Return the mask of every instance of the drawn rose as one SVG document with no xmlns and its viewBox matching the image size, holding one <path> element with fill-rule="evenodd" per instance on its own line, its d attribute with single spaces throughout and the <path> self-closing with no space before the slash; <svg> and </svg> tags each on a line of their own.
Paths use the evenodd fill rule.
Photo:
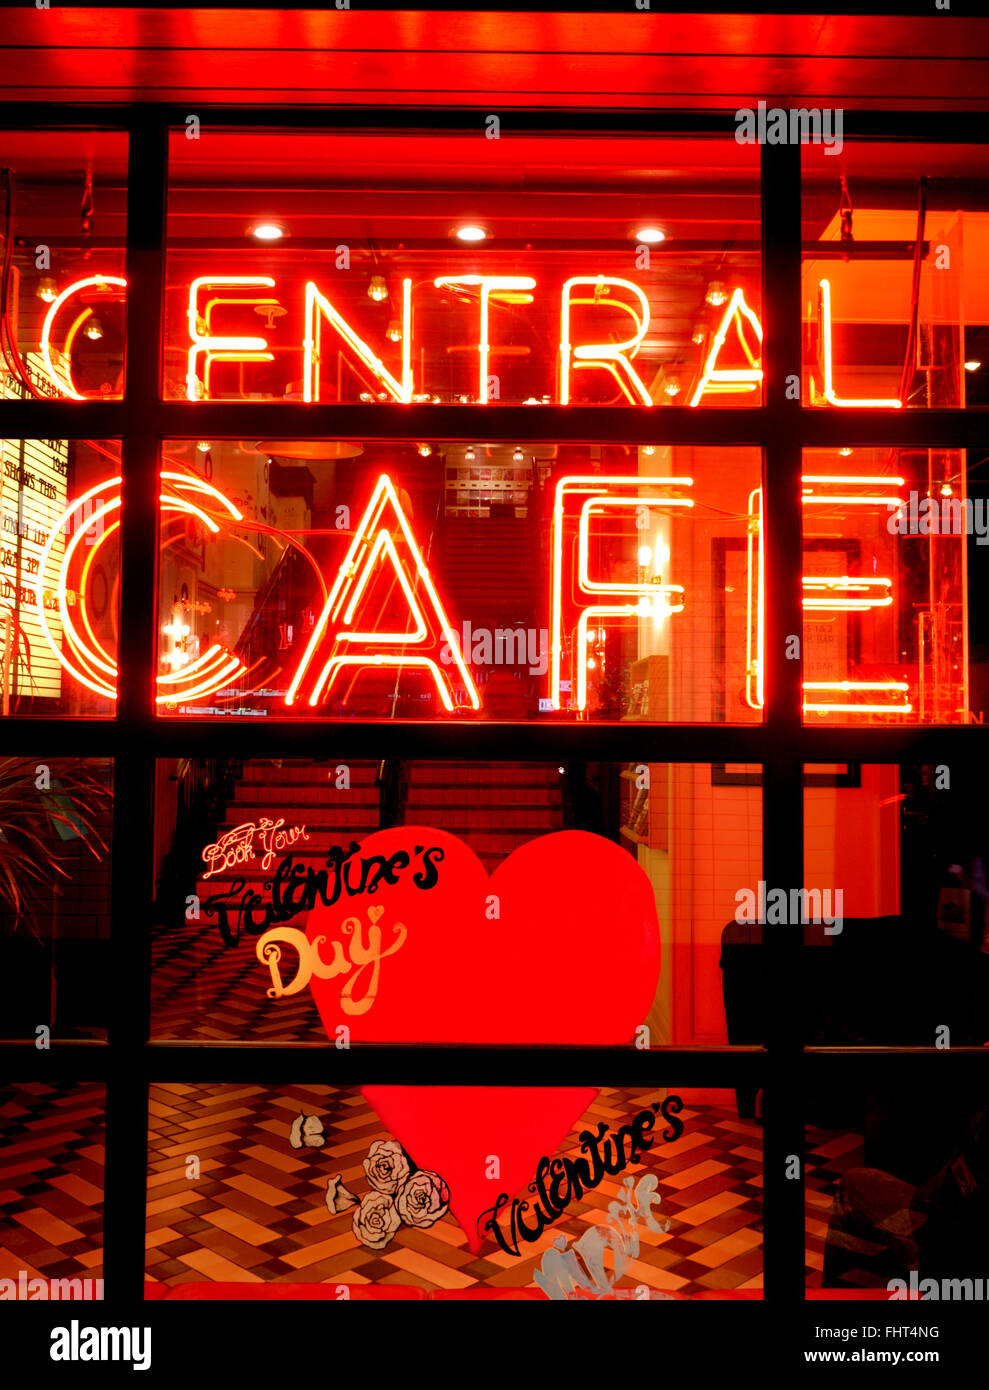
<svg viewBox="0 0 989 1390">
<path fill-rule="evenodd" d="M 372 1192 L 364 1195 L 354 1212 L 352 1224 L 354 1233 L 360 1243 L 373 1250 L 384 1249 L 402 1224 L 392 1197 L 382 1192 Z"/>
<path fill-rule="evenodd" d="M 338 1214 L 352 1206 L 356 1206 L 360 1199 L 342 1184 L 342 1173 L 327 1179 L 327 1184 L 325 1200 L 328 1210 L 333 1214 Z"/>
<path fill-rule="evenodd" d="M 414 1227 L 429 1227 L 446 1214 L 449 1202 L 449 1190 L 444 1180 L 435 1171 L 419 1170 L 406 1180 L 396 1198 L 396 1208 L 403 1222 Z"/>
<path fill-rule="evenodd" d="M 399 1143 L 395 1140 L 379 1141 L 372 1144 L 363 1163 L 368 1182 L 378 1193 L 395 1194 L 410 1175 L 410 1167 Z"/>
</svg>

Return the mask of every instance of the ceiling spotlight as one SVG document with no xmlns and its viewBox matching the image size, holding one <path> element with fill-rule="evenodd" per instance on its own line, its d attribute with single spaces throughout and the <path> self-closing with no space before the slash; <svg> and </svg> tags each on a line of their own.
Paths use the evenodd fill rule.
<svg viewBox="0 0 989 1390">
<path fill-rule="evenodd" d="M 431 456 L 432 452 L 432 447 L 428 443 L 422 442 L 417 445 L 417 450 L 420 456 L 425 458 Z"/>
<path fill-rule="evenodd" d="M 635 239 L 639 242 L 652 245 L 662 243 L 666 238 L 666 232 L 659 227 L 654 225 L 646 225 L 639 228 L 634 234 Z"/>
<path fill-rule="evenodd" d="M 981 366 L 981 362 L 977 360 L 969 360 L 964 363 L 964 369 L 969 372 L 974 372 L 980 369 Z"/>
<path fill-rule="evenodd" d="M 714 307 L 719 307 L 726 303 L 728 298 L 727 292 L 723 283 L 719 281 L 715 280 L 709 283 L 705 297 L 707 303 Z"/>
<path fill-rule="evenodd" d="M 384 278 L 380 275 L 376 275 L 371 278 L 367 292 L 369 298 L 376 302 L 382 302 L 388 299 L 388 289 Z"/>
<path fill-rule="evenodd" d="M 524 462 L 524 455 L 523 451 L 520 447 L 516 447 L 512 454 L 513 461 L 517 464 Z"/>
<path fill-rule="evenodd" d="M 673 376 L 667 379 L 664 385 L 664 390 L 667 395 L 671 397 L 677 396 L 680 391 L 680 384 L 677 377 Z"/>
<path fill-rule="evenodd" d="M 484 241 L 488 235 L 487 229 L 477 224 L 465 224 L 454 228 L 454 234 L 459 240 L 469 243 L 478 243 Z"/>
<path fill-rule="evenodd" d="M 401 341 L 402 337 L 402 329 L 401 325 L 397 319 L 391 319 L 388 324 L 385 335 L 389 340 L 396 343 Z"/>
<path fill-rule="evenodd" d="M 211 451 L 211 443 L 208 441 L 199 441 L 197 444 L 197 450 L 202 453 L 207 453 Z"/>
<path fill-rule="evenodd" d="M 707 331 L 706 325 L 701 321 L 697 321 L 692 329 L 691 340 L 695 345 L 700 345 L 704 342 Z"/>
<path fill-rule="evenodd" d="M 276 222 L 268 220 L 264 220 L 253 224 L 248 228 L 249 234 L 253 236 L 258 240 L 266 242 L 275 242 L 281 240 L 286 234 L 286 227 Z"/>
<path fill-rule="evenodd" d="M 89 322 L 84 330 L 87 337 L 94 341 L 103 338 L 103 332 L 102 326 L 98 318 L 94 316 Z"/>
<path fill-rule="evenodd" d="M 472 464 L 476 458 L 476 452 L 472 445 L 465 450 L 465 461 Z"/>
<path fill-rule="evenodd" d="M 53 278 L 49 276 L 44 276 L 39 280 L 36 292 L 38 297 L 48 304 L 52 302 L 58 297 L 58 292 L 56 284 Z"/>
</svg>

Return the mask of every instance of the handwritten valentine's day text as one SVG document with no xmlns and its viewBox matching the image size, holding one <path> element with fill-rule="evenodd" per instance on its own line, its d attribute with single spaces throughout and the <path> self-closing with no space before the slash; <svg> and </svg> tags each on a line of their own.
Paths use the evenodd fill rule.
<svg viewBox="0 0 989 1390">
<path fill-rule="evenodd" d="M 684 1123 L 677 1117 L 684 1104 L 679 1096 L 669 1095 L 661 1102 L 652 1103 L 651 1109 L 641 1111 L 612 1136 L 607 1125 L 599 1122 L 596 1135 L 588 1129 L 580 1133 L 581 1151 L 587 1158 L 540 1158 L 535 1179 L 528 1189 L 540 1199 L 533 1204 L 517 1198 L 511 1202 L 510 1232 L 506 1234 L 498 1223 L 498 1217 L 510 1199 L 507 1193 L 501 1193 L 494 1204 L 477 1218 L 479 1227 L 484 1216 L 489 1217 L 481 1229 L 491 1232 L 505 1253 L 520 1255 L 519 1240 L 535 1242 L 549 1223 L 560 1216 L 570 1202 L 580 1199 L 584 1192 L 598 1187 L 606 1174 L 617 1175 L 628 1165 L 637 1161 L 642 1150 L 651 1148 L 654 1141 L 650 1136 L 655 1123 L 655 1113 L 661 1111 L 670 1126 L 663 1134 L 663 1142 L 672 1142 L 684 1131 Z M 523 1217 L 531 1206 L 535 1226 L 528 1225 Z"/>
<path fill-rule="evenodd" d="M 336 941 L 331 942 L 332 957 L 328 962 L 323 959 L 319 949 L 329 938 L 321 934 L 310 939 L 302 932 L 291 927 L 277 926 L 264 933 L 256 945 L 257 958 L 268 964 L 273 984 L 267 992 L 269 998 L 279 998 L 299 992 L 313 976 L 327 980 L 354 971 L 341 990 L 340 1002 L 343 1012 L 352 1015 L 362 1015 L 372 1007 L 378 991 L 381 960 L 396 953 L 406 941 L 407 929 L 403 923 L 395 923 L 391 929 L 395 938 L 387 948 L 382 949 L 382 932 L 378 924 L 385 908 L 377 905 L 367 908 L 368 923 L 365 935 L 359 917 L 349 917 L 341 923 L 340 930 L 347 939 L 346 944 Z M 283 983 L 279 967 L 284 944 L 298 951 L 298 967 L 295 976 L 287 985 Z"/>
<path fill-rule="evenodd" d="M 441 846 L 414 845 L 413 854 L 401 849 L 391 856 L 377 855 L 359 856 L 359 842 L 351 841 L 349 848 L 333 845 L 326 855 L 324 868 L 315 869 L 289 854 L 280 861 L 272 879 L 263 885 L 270 894 L 269 899 L 247 887 L 244 879 L 235 880 L 230 889 L 205 900 L 202 908 L 210 918 L 216 912 L 221 937 L 227 945 L 236 946 L 243 930 L 251 935 L 260 935 L 271 927 L 312 909 L 318 901 L 330 907 L 344 896 L 374 895 L 382 885 L 395 885 L 405 870 L 412 869 L 411 882 L 418 890 L 427 891 L 438 882 L 438 866 L 445 856 Z"/>
</svg>

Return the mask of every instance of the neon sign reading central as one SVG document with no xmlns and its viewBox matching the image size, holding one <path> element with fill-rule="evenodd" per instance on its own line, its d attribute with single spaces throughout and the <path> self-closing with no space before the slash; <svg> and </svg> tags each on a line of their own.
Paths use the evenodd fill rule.
<svg viewBox="0 0 989 1390">
<path fill-rule="evenodd" d="M 650 306 L 644 290 L 630 279 L 599 274 L 571 277 L 562 284 L 555 398 L 560 405 L 572 403 L 576 372 L 608 373 L 627 403 L 651 408 L 657 401 L 634 363 L 650 327 Z M 416 382 L 412 279 L 404 278 L 401 291 L 400 362 L 390 367 L 313 279 L 304 285 L 304 330 L 301 345 L 303 402 L 320 402 L 323 362 L 332 347 L 340 352 L 383 398 L 402 403 L 424 398 L 425 382 Z M 244 364 L 273 361 L 274 355 L 265 336 L 223 333 L 213 316 L 232 306 L 283 312 L 273 276 L 209 275 L 194 277 L 189 286 L 186 314 L 189 346 L 186 352 L 185 395 L 191 401 L 219 399 L 211 390 L 211 368 L 215 363 Z M 712 333 L 688 405 L 695 407 L 712 394 L 756 392 L 762 382 L 762 326 L 738 287 L 729 298 L 717 329 Z M 39 347 L 45 376 L 58 395 L 81 401 L 89 398 L 78 391 L 72 376 L 72 347 L 97 304 L 125 299 L 126 279 L 94 274 L 67 286 L 52 302 L 44 320 Z M 436 275 L 430 287 L 477 303 L 477 403 L 484 405 L 497 396 L 496 378 L 490 375 L 491 357 L 510 350 L 491 343 L 491 315 L 496 308 L 528 304 L 538 283 L 531 275 Z M 818 288 L 818 338 L 824 400 L 838 408 L 901 408 L 899 398 L 840 398 L 834 384 L 830 282 L 822 278 Z M 745 366 L 728 366 L 721 360 L 731 332 Z M 616 315 L 626 317 L 628 336 L 616 340 Z M 53 338 L 57 321 L 63 334 L 61 350 L 55 348 Z M 581 325 L 582 340 L 574 326 L 575 318 Z M 72 322 L 64 306 L 72 305 Z"/>
</svg>

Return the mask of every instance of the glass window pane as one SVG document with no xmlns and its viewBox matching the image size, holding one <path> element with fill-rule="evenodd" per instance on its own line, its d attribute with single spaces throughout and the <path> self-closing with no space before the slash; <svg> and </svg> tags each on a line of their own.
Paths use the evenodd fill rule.
<svg viewBox="0 0 989 1390">
<path fill-rule="evenodd" d="M 147 1209 L 147 1298 L 259 1297 L 265 1284 L 279 1284 L 285 1296 L 311 1299 L 606 1299 L 762 1298 L 762 1129 L 737 1119 L 727 1091 L 677 1088 L 573 1088 L 572 1094 L 538 1088 L 430 1088 L 435 1124 L 421 1113 L 411 1120 L 409 1087 L 152 1085 Z M 503 1172 L 471 1185 L 466 1173 L 462 1132 L 478 1118 L 478 1152 L 507 1145 Z M 530 1231 L 536 1230 L 536 1204 L 546 1224 L 535 1240 L 519 1233 L 510 1204 L 517 1192 L 530 1204 L 523 1218 Z M 497 1216 L 483 1213 L 478 1234 L 471 1217 L 506 1194 Z M 639 1123 L 643 1144 L 632 1150 L 631 1127 Z M 590 1267 L 590 1277 L 574 1278 L 582 1255 Z M 456 1107 L 458 1140 L 443 1110 Z M 601 1172 L 593 1153 L 607 1154 L 612 1168 Z M 561 1174 L 554 1188 L 542 1168 Z M 483 1227 L 493 1218 L 502 1240 Z M 613 1196 L 628 1197 L 624 1212 Z"/>
<path fill-rule="evenodd" d="M 2 715 L 24 717 L 111 715 L 116 694 L 119 588 L 120 441 L 0 439 L 0 631 Z"/>
<path fill-rule="evenodd" d="M 415 962 L 426 959 L 429 987 L 438 994 L 435 1012 L 427 1011 L 433 1041 L 497 1041 L 481 1002 L 471 1008 L 458 956 L 436 944 L 445 963 L 440 974 L 430 952 L 423 958 L 410 914 L 429 909 L 428 933 L 447 931 L 437 905 L 451 891 L 458 911 L 476 889 L 479 939 L 486 941 L 501 913 L 498 880 L 470 879 L 477 861 L 489 876 L 511 865 L 510 884 L 526 883 L 524 912 L 543 922 L 545 941 L 564 928 L 544 886 L 554 875 L 585 884 L 586 900 L 567 907 L 567 930 L 599 931 L 599 914 L 612 911 L 592 897 L 606 878 L 612 893 L 644 893 L 660 944 L 655 993 L 643 995 L 635 975 L 614 982 L 617 1034 L 642 1046 L 756 1044 L 764 1038 L 763 1008 L 747 1002 L 730 967 L 748 938 L 736 921 L 740 886 L 754 891 L 761 877 L 761 768 L 752 765 L 460 762 L 254 759 L 158 761 L 155 871 L 158 891 L 154 932 L 152 1032 L 158 1037 L 336 1041 L 339 1022 L 371 1030 L 373 1041 L 415 1042 L 425 1020 L 408 1015 L 408 997 L 419 997 Z M 359 972 L 345 941 L 365 903 L 403 924 L 400 992 L 365 1020 L 352 1001 L 366 998 L 369 971 L 355 993 L 339 993 Z M 394 891 L 374 878 L 374 856 L 404 851 L 421 873 L 413 848 L 435 843 L 448 860 L 430 894 L 389 907 Z M 321 947 L 323 961 L 336 960 L 341 981 L 324 984 L 312 956 L 296 971 L 300 933 L 326 931 L 336 944 Z M 555 857 L 571 831 L 582 830 L 581 870 L 564 873 Z M 582 1042 L 580 1009 L 568 1004 L 556 1042 Z M 522 1043 L 529 1037 L 523 1015 L 499 1007 Z M 501 945 L 508 952 L 520 907 L 506 911 Z M 639 929 L 631 906 L 621 920 L 625 950 Z M 397 967 L 382 955 L 377 978 L 381 989 Z M 572 980 L 575 1000 L 589 987 L 584 977 Z M 386 922 L 382 951 L 394 942 Z M 525 863 L 509 858 L 526 847 Z"/>
<path fill-rule="evenodd" d="M 807 1098 L 806 1260 L 808 1297 L 947 1300 L 979 1299 L 984 1285 L 984 1254 L 989 1228 L 981 1187 L 989 1142 L 986 1087 L 962 1085 L 954 1077 L 953 1084 L 925 1089 L 925 1124 L 918 1126 L 916 1086 L 823 1086 Z M 925 1324 L 906 1328 L 912 1349 L 922 1352 Z"/>
<path fill-rule="evenodd" d="M 986 910 L 985 822 L 978 776 L 962 765 L 852 764 L 807 769 L 805 784 L 805 901 L 788 900 L 783 920 L 799 926 L 804 911 L 805 1041 L 825 1045 L 914 1046 L 943 1048 L 989 1042 Z"/>
<path fill-rule="evenodd" d="M 5 1300 L 102 1300 L 103 1222 L 105 1130 L 105 1087 L 99 1083 L 11 1082 L 0 1087 L 0 1183 L 5 1221 L 0 1229 L 0 1289 Z"/>
<path fill-rule="evenodd" d="M 958 724 L 980 719 L 984 705 L 986 646 L 979 627 L 987 564 L 984 462 L 977 460 L 969 487 L 965 450 L 848 447 L 838 450 L 804 450 L 803 509 L 804 717 L 808 723 L 891 724 Z"/>
<path fill-rule="evenodd" d="M 2 982 L 2 1033 L 7 1037 L 31 1039 L 105 1037 L 109 1006 L 110 853 L 114 769 L 110 759 L 9 757 L 0 759 L 0 978 Z"/>
<path fill-rule="evenodd" d="M 351 401 L 402 400 L 525 403 L 752 406 L 762 401 L 758 150 L 730 140 L 527 133 L 512 139 L 489 139 L 481 126 L 472 133 L 211 131 L 195 142 L 178 130 L 171 136 L 164 393 L 169 398 Z"/>
<path fill-rule="evenodd" d="M 802 144 L 803 200 L 804 401 L 808 404 L 847 409 L 869 405 L 893 409 L 984 405 L 989 399 L 985 383 L 989 366 L 989 297 L 983 272 L 989 219 L 985 206 L 987 183 L 984 149 L 977 145 L 937 145 L 899 141 L 852 141 L 828 149 L 824 144 Z M 920 228 L 921 255 L 914 257 Z"/>
<path fill-rule="evenodd" d="M 755 561 L 749 518 L 759 481 L 759 451 L 655 446 L 396 442 L 359 444 L 328 440 L 167 441 L 159 619 L 158 705 L 164 714 L 353 718 L 623 719 L 650 722 L 756 722 L 760 695 L 746 665 L 756 624 L 748 573 Z"/>
<path fill-rule="evenodd" d="M 0 398 L 10 400 L 36 397 L 87 400 L 120 399 L 124 393 L 126 272 L 127 136 L 123 131 L 49 130 L 0 131 L 0 166 L 7 166 L 0 183 L 4 206 L 3 244 L 11 250 L 3 275 L 4 301 L 8 308 L 0 366 Z"/>
</svg>

